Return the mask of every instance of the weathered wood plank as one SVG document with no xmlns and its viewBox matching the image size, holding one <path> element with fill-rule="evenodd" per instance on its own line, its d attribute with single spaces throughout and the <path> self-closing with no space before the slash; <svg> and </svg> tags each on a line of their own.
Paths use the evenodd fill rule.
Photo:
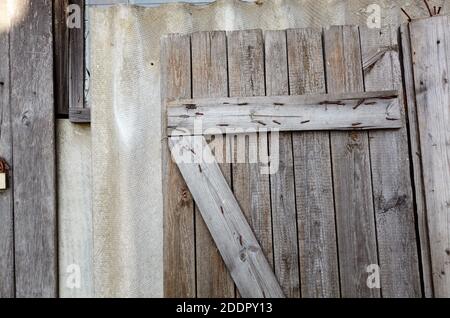
<svg viewBox="0 0 450 318">
<path fill-rule="evenodd" d="M 203 136 L 192 137 L 186 136 L 168 138 L 172 154 L 190 190 L 226 264 L 232 276 L 241 295 L 247 298 L 280 298 L 284 297 L 280 286 L 257 240 L 225 179 Z"/>
<path fill-rule="evenodd" d="M 191 38 L 192 46 L 192 71 L 193 97 L 219 97 L 228 95 L 227 53 L 225 32 L 200 32 L 192 34 Z M 206 225 L 197 207 L 195 216 L 196 228 L 196 260 L 197 272 L 201 274 L 197 276 L 197 297 L 202 298 L 208 297 L 215 298 L 233 298 L 235 294 L 235 289 L 234 284 Z M 223 163 L 219 165 L 223 174 L 229 185 L 231 185 L 231 164 L 224 161 L 223 157 L 216 160 Z M 224 151 L 215 153 L 216 157 L 224 154 Z"/>
<path fill-rule="evenodd" d="M 298 132 L 293 134 L 293 138 L 296 196 L 298 220 L 298 235 L 300 250 L 300 261 L 302 297 L 309 298 L 340 297 L 339 276 L 334 206 L 329 132 Z M 326 89 L 321 30 L 309 29 L 287 30 L 290 89 L 290 94 L 313 94 L 324 93 Z"/>
<path fill-rule="evenodd" d="M 68 91 L 69 97 L 69 108 L 85 108 L 84 95 L 85 63 L 85 27 L 84 22 L 85 0 L 69 0 L 69 4 L 78 5 L 80 9 L 81 20 L 80 27 L 70 28 L 68 33 L 69 41 L 69 67 L 68 71 L 69 75 Z"/>
<path fill-rule="evenodd" d="M 163 169 L 164 215 L 164 288 L 166 297 L 196 297 L 196 290 L 194 214 L 194 205 L 192 197 L 175 163 L 170 160 L 170 156 L 166 140 L 163 140 L 163 157 L 162 161 Z M 162 83 L 161 81 L 163 103 L 166 99 L 183 98 L 191 98 L 191 60 L 190 37 L 182 35 L 170 35 L 162 39 L 161 49 Z M 163 133 L 165 130 L 165 121 L 163 117 Z"/>
<path fill-rule="evenodd" d="M 15 2 L 17 12 L 24 12 L 23 16 L 14 18 L 10 34 L 11 96 L 11 107 L 13 142 L 14 196 L 15 265 L 16 297 L 57 297 L 56 197 L 55 182 L 55 136 L 53 76 L 52 17 L 52 1 L 36 1 L 24 0 Z"/>
<path fill-rule="evenodd" d="M 375 226 L 372 193 L 368 135 L 368 132 L 331 132 L 331 145 L 335 203 L 341 286 L 341 297 L 379 297 L 381 292 L 377 289 L 369 289 L 366 283 L 368 276 L 366 269 L 371 264 L 378 264 Z M 362 68 L 362 63 L 358 27 L 348 26 L 338 26 L 327 29 L 324 33 L 327 86 L 329 92 L 348 92 L 364 90 Z"/>
<path fill-rule="evenodd" d="M 271 161 L 273 167 L 275 171 L 270 175 L 271 193 L 274 260 L 274 266 L 276 275 L 285 295 L 290 298 L 296 298 L 300 297 L 299 265 L 295 196 L 295 189 L 292 148 L 292 133 L 287 132 L 279 134 L 279 150 L 278 157 Z M 287 53 L 286 35 L 286 31 L 267 31 L 265 34 L 265 59 L 266 81 L 266 93 L 268 96 L 273 95 L 289 95 L 289 89 Z M 275 170 L 274 163 L 278 158 L 277 169 Z"/>
<path fill-rule="evenodd" d="M 69 112 L 68 107 L 69 107 L 68 96 L 68 83 L 69 51 L 69 31 L 66 23 L 67 15 L 67 11 L 66 11 L 69 0 L 55 0 L 54 3 L 54 43 L 55 87 L 55 94 L 56 114 L 59 116 L 68 116 Z"/>
<path fill-rule="evenodd" d="M 9 37 L 8 31 L 9 27 L 9 19 L 7 15 L 8 11 L 6 2 L 0 2 L 0 56 L 2 57 L 0 63 L 0 156 L 4 159 L 12 166 L 12 137 L 10 111 L 10 80 Z M 14 263 L 13 202 L 13 195 L 12 184 L 9 184 L 9 188 L 5 191 L 0 191 L 0 298 L 13 298 L 15 293 L 14 284 Z M 12 172 L 10 169 L 9 174 L 9 180 L 12 180 Z"/>
<path fill-rule="evenodd" d="M 377 237 L 381 276 L 382 295 L 387 298 L 402 297 L 421 297 L 419 266 L 415 228 L 414 210 L 409 158 L 408 138 L 406 126 L 398 130 L 380 131 L 369 131 L 370 158 L 372 170 L 374 205 L 376 220 Z M 361 47 L 363 56 L 369 54 L 372 50 L 382 51 L 386 48 L 391 48 L 369 68 L 365 70 L 364 81 L 366 91 L 373 91 L 385 89 L 401 89 L 402 85 L 401 73 L 398 52 L 398 37 L 397 28 L 388 27 L 379 29 L 360 28 Z M 401 102 L 401 117 L 405 118 L 405 108 Z"/>
<path fill-rule="evenodd" d="M 422 165 L 417 115 L 417 108 L 415 96 L 414 78 L 411 51 L 410 34 L 408 23 L 401 26 L 402 53 L 405 96 L 406 96 L 409 128 L 410 151 L 413 169 L 415 196 L 416 220 L 419 234 L 422 270 L 422 278 L 425 297 L 429 298 L 433 297 L 433 293 L 430 249 L 428 232 L 427 213 L 425 205 L 425 195 L 423 185 Z"/>
<path fill-rule="evenodd" d="M 280 106 L 294 106 L 298 107 L 306 105 L 317 107 L 325 105 L 338 105 L 349 106 L 357 108 L 361 106 L 370 106 L 373 99 L 376 103 L 384 103 L 389 106 L 389 101 L 396 100 L 399 94 L 399 90 L 380 90 L 382 91 L 366 92 L 323 93 L 309 94 L 293 94 L 289 96 L 284 95 L 276 96 L 231 97 L 183 99 L 183 98 L 173 100 L 166 103 L 168 108 L 181 108 L 189 110 L 194 110 L 200 107 L 246 106 Z M 293 87 L 295 89 L 300 90 L 299 88 Z M 295 30 L 287 30 L 290 32 Z"/>
<path fill-rule="evenodd" d="M 434 290 L 436 297 L 450 297 L 450 229 L 449 225 L 450 203 L 450 187 L 449 183 L 450 177 L 450 113 L 449 109 L 450 99 L 448 75 L 450 71 L 449 67 L 450 61 L 450 44 L 449 23 L 447 15 L 428 19 L 417 20 L 410 24 L 410 30 L 417 108 L 417 114 L 420 136 L 423 176 L 429 229 Z"/>
<path fill-rule="evenodd" d="M 267 142 L 262 141 L 260 136 L 253 137 L 249 136 L 245 151 L 245 163 L 236 163 L 232 164 L 233 184 L 233 189 L 237 199 L 264 252 L 269 262 L 273 265 L 273 255 L 269 175 L 261 173 L 262 163 L 249 163 L 249 152 L 254 151 L 260 147 L 262 153 L 267 148 Z M 240 96 L 265 96 L 264 56 L 263 39 L 261 30 L 249 30 L 229 32 L 227 41 L 228 53 L 229 88 L 229 95 L 233 97 Z M 237 137 L 245 138 L 245 135 Z"/>
<path fill-rule="evenodd" d="M 91 119 L 91 112 L 90 108 L 69 108 L 69 118 L 70 122 L 75 123 L 90 123 Z"/>
<path fill-rule="evenodd" d="M 170 135 L 191 134 L 195 135 L 202 134 L 213 134 L 220 128 L 226 131 L 256 132 L 261 129 L 276 129 L 280 131 L 342 130 L 359 130 L 390 129 L 402 127 L 400 108 L 397 97 L 392 96 L 392 91 L 379 93 L 380 97 L 364 98 L 365 94 L 355 94 L 349 99 L 337 99 L 332 95 L 322 95 L 319 102 L 305 101 L 305 97 L 298 96 L 272 97 L 257 97 L 237 100 L 232 98 L 216 100 L 208 99 L 204 100 L 196 99 L 179 101 L 175 103 L 182 106 L 168 108 L 168 131 Z"/>
</svg>

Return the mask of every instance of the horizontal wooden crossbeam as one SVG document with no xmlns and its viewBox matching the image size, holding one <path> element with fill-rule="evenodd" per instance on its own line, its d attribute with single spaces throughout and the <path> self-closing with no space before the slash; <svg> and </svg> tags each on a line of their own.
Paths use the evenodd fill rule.
<svg viewBox="0 0 450 318">
<path fill-rule="evenodd" d="M 221 133 L 257 132 L 263 129 L 283 131 L 338 130 L 356 130 L 393 129 L 402 127 L 401 111 L 397 91 L 384 91 L 382 92 L 370 92 L 339 94 L 306 95 L 298 96 L 213 98 L 176 100 L 167 103 L 168 117 L 168 134 L 172 136 L 177 135 L 209 135 Z"/>
</svg>

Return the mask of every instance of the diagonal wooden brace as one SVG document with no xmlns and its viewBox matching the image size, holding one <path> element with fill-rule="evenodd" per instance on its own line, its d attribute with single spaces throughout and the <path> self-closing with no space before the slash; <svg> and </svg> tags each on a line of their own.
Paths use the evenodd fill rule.
<svg viewBox="0 0 450 318">
<path fill-rule="evenodd" d="M 233 193 L 229 187 L 204 137 L 200 136 L 169 137 L 169 144 L 173 158 L 178 166 L 207 226 L 240 293 L 245 298 L 285 298 L 282 290 L 264 254 Z"/>
</svg>

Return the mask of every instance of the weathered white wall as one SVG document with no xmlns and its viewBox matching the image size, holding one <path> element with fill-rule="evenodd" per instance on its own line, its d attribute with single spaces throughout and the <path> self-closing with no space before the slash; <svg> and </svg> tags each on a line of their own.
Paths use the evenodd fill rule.
<svg viewBox="0 0 450 318">
<path fill-rule="evenodd" d="M 92 206 L 91 157 L 91 130 L 89 125 L 75 125 L 66 120 L 58 120 L 57 127 L 57 146 L 58 194 L 58 214 L 59 269 L 60 273 L 59 286 L 60 297 L 66 298 L 77 297 L 90 297 L 94 296 L 93 275 L 93 263 Z"/>
<path fill-rule="evenodd" d="M 79 172 L 84 170 L 79 157 L 74 154 L 79 144 L 64 142 L 65 138 L 80 131 L 71 124 L 59 124 L 60 161 L 63 168 L 59 168 L 60 188 L 60 228 L 62 233 L 71 228 L 61 244 L 60 259 L 62 265 L 72 262 L 68 255 L 84 255 L 77 258 L 80 263 L 90 263 L 88 244 L 93 246 L 93 276 L 96 297 L 161 297 L 163 293 L 163 221 L 161 179 L 161 141 L 165 140 L 161 132 L 159 43 L 161 35 L 169 33 L 187 33 L 204 30 L 269 29 L 281 29 L 307 27 L 323 27 L 334 24 L 355 24 L 366 25 L 368 16 L 366 9 L 369 4 L 377 3 L 381 6 L 382 24 L 399 24 L 406 21 L 400 10 L 401 5 L 413 16 L 422 16 L 427 12 L 421 0 L 390 1 L 384 0 L 263 0 L 254 5 L 236 0 L 221 0 L 213 4 L 201 6 L 175 4 L 153 8 L 130 6 L 92 7 L 89 12 L 90 22 L 90 44 L 92 128 L 92 240 L 89 239 L 89 226 L 82 222 L 91 222 L 85 210 L 88 206 L 88 196 L 81 187 L 85 187 L 88 176 Z M 89 146 L 89 131 L 85 130 L 78 140 L 86 153 Z M 84 215 L 82 221 L 75 219 L 76 210 Z M 67 297 L 78 294 L 66 291 L 62 285 L 61 289 Z M 67 277 L 62 266 L 61 278 Z M 87 246 L 78 245 L 77 240 Z M 92 291 L 88 287 L 86 295 Z M 444 4 L 445 0 L 435 1 Z"/>
</svg>

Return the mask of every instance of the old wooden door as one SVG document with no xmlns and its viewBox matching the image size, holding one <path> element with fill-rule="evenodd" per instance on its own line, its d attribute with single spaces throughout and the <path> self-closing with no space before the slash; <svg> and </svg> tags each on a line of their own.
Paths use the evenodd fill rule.
<svg viewBox="0 0 450 318">
<path fill-rule="evenodd" d="M 420 297 L 422 293 L 420 274 L 421 263 L 415 227 L 415 213 L 410 168 L 407 130 L 404 110 L 397 29 L 391 28 L 370 30 L 353 26 L 337 26 L 326 29 L 296 29 L 284 31 L 268 31 L 254 30 L 227 32 L 202 32 L 189 35 L 170 35 L 162 40 L 162 83 L 164 104 L 181 99 L 214 97 L 291 96 L 318 94 L 333 94 L 399 90 L 401 125 L 396 128 L 371 130 L 360 122 L 353 122 L 344 131 L 340 129 L 280 132 L 278 145 L 279 163 L 275 173 L 261 174 L 261 162 L 251 162 L 249 151 L 244 154 L 245 163 L 223 160 L 220 168 L 281 287 L 286 297 Z M 165 296 L 170 297 L 235 297 L 239 294 L 206 225 L 176 164 L 170 159 L 169 148 L 165 139 L 164 166 L 165 219 L 164 224 L 164 268 Z M 246 145 L 250 148 L 256 143 L 270 153 L 270 142 L 260 134 L 255 139 L 249 138 Z M 362 100 L 354 108 L 370 106 Z M 231 149 L 226 142 L 223 156 Z M 254 119 L 261 127 L 267 124 Z M 185 103 L 186 109 L 194 106 Z"/>
</svg>

